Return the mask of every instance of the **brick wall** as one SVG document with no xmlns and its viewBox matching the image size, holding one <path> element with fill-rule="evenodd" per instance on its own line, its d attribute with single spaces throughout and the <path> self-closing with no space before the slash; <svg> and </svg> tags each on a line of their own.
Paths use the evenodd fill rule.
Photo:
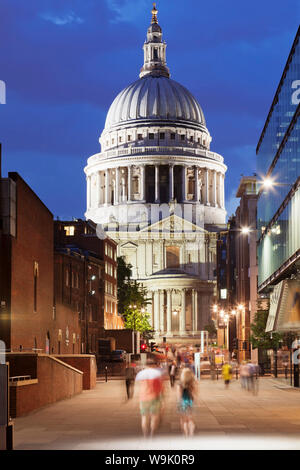
<svg viewBox="0 0 300 470">
<path fill-rule="evenodd" d="M 38 197 L 17 173 L 9 173 L 9 177 L 15 181 L 17 189 L 16 202 L 17 219 L 16 236 L 11 238 L 11 349 L 17 350 L 22 344 L 23 349 L 39 348 L 45 351 L 47 333 L 51 332 L 53 309 L 53 217 L 51 213 Z M 34 294 L 35 287 L 34 280 L 35 267 L 36 267 L 36 297 Z"/>
<path fill-rule="evenodd" d="M 58 359 L 83 372 L 83 390 L 87 390 L 92 389 L 96 387 L 97 365 L 95 356 L 91 355 L 76 355 L 78 356 L 70 355 L 55 355 Z"/>
<path fill-rule="evenodd" d="M 25 415 L 48 404 L 54 403 L 63 399 L 70 398 L 75 395 L 82 392 L 83 382 L 83 373 L 55 358 L 47 355 L 38 355 L 37 360 L 37 383 L 27 382 L 17 385 L 10 385 L 10 395 L 11 417 L 17 417 Z"/>
</svg>

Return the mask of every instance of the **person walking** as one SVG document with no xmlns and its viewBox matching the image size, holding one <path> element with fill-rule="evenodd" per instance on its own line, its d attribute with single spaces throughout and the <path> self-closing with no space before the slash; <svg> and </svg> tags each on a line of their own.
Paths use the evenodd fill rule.
<svg viewBox="0 0 300 470">
<path fill-rule="evenodd" d="M 176 370 L 177 370 L 175 361 L 173 361 L 172 365 L 171 363 L 170 374 L 170 384 L 172 388 L 174 387 L 176 374 Z"/>
<path fill-rule="evenodd" d="M 158 427 L 161 415 L 163 395 L 163 375 L 162 370 L 158 367 L 154 361 L 149 361 L 146 368 L 140 371 L 136 376 L 136 381 L 139 385 L 139 398 L 140 402 L 141 424 L 142 430 L 144 437 L 153 436 Z"/>
<path fill-rule="evenodd" d="M 134 384 L 136 372 L 136 367 L 134 363 L 129 363 L 131 364 L 127 364 L 125 371 L 125 379 L 127 398 L 128 400 L 132 398 L 134 391 Z"/>
<path fill-rule="evenodd" d="M 224 380 L 225 386 L 225 388 L 228 388 L 231 380 L 232 378 L 232 366 L 227 362 L 226 361 L 222 368 L 222 375 Z"/>
<path fill-rule="evenodd" d="M 193 373 L 190 368 L 184 368 L 181 373 L 177 391 L 178 403 L 178 407 L 180 415 L 180 420 L 181 428 L 185 436 L 190 436 L 194 434 L 195 426 L 192 413 L 194 401 L 196 397 L 196 392 L 197 384 Z"/>
<path fill-rule="evenodd" d="M 248 389 L 249 387 L 248 381 L 249 379 L 249 368 L 247 363 L 244 360 L 240 366 L 240 375 L 241 387 L 244 389 Z"/>
</svg>

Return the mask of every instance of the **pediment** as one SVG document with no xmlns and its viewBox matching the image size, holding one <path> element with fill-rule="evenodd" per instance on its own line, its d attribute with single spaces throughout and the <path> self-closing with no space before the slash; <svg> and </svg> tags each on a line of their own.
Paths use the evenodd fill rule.
<svg viewBox="0 0 300 470">
<path fill-rule="evenodd" d="M 207 231 L 203 228 L 194 224 L 187 220 L 174 214 L 173 214 L 157 222 L 144 228 L 141 232 L 149 232 L 153 233 L 157 232 L 168 233 L 207 233 Z"/>
<path fill-rule="evenodd" d="M 138 245 L 132 242 L 127 242 L 120 246 L 121 249 L 137 249 L 138 247 Z"/>
</svg>

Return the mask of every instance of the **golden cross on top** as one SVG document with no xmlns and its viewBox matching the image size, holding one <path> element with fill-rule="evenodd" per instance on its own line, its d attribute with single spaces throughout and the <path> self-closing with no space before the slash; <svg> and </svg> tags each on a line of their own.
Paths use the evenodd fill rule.
<svg viewBox="0 0 300 470">
<path fill-rule="evenodd" d="M 156 3 L 153 3 L 152 16 L 152 24 L 154 23 L 158 23 L 157 17 L 158 11 L 156 8 Z"/>
</svg>

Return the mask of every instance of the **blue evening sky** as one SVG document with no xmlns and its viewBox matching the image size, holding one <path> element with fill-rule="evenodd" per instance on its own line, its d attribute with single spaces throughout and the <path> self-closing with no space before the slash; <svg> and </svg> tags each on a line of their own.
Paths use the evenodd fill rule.
<svg viewBox="0 0 300 470">
<path fill-rule="evenodd" d="M 146 0 L 0 0 L 0 80 L 5 81 L 7 89 L 6 105 L 0 105 L 0 140 L 3 145 L 3 174 L 17 170 L 53 213 L 55 217 L 83 217 L 85 209 L 85 180 L 83 169 L 89 156 L 99 151 L 99 138 L 109 106 L 121 89 L 137 79 L 143 60 L 142 47 L 150 21 L 152 1 Z M 226 199 L 229 216 L 233 213 L 237 204 L 235 196 L 241 174 L 250 175 L 255 171 L 255 149 L 299 24 L 300 0 L 256 0 L 248 1 L 234 0 L 206 2 L 197 0 L 158 0 L 159 20 L 167 45 L 167 61 L 173 78 L 189 89 L 200 102 L 213 140 L 211 148 L 224 156 L 228 169 L 226 179 Z"/>
</svg>

